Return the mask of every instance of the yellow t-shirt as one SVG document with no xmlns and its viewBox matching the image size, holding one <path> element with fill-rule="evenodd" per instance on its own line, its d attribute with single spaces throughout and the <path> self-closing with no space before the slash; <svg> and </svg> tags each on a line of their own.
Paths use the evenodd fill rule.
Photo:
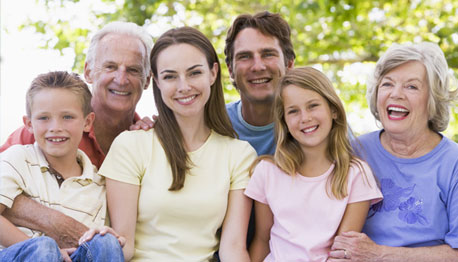
<svg viewBox="0 0 458 262">
<path fill-rule="evenodd" d="M 189 153 L 190 159 L 194 165 L 186 176 L 184 187 L 178 191 L 168 191 L 172 181 L 172 175 L 170 166 L 160 142 L 154 131 L 149 131 L 127 131 L 118 136 L 113 143 L 107 156 L 100 170 L 102 176 L 130 184 L 140 185 L 137 222 L 135 236 L 135 252 L 133 261 L 208 261 L 219 247 L 219 238 L 217 231 L 221 226 L 226 213 L 229 190 L 244 189 L 249 181 L 248 169 L 256 156 L 254 149 L 246 142 L 220 135 L 213 131 L 205 143 L 197 150 Z M 110 192 L 120 194 L 123 192 Z"/>
<path fill-rule="evenodd" d="M 14 145 L 7 150 L 0 154 L 0 203 L 9 208 L 12 206 L 14 200 L 19 194 L 23 193 L 27 194 L 30 198 L 44 205 L 59 211 L 69 216 L 91 228 L 103 226 L 105 224 L 106 210 L 106 198 L 105 181 L 103 177 L 97 175 L 97 171 L 86 154 L 82 151 L 78 149 L 77 158 L 81 161 L 83 168 L 82 176 L 68 178 L 59 186 L 55 176 L 49 173 L 48 163 L 37 143 L 30 145 Z M 20 227 L 20 229 L 30 237 L 35 237 L 43 235 L 41 232 Z"/>
</svg>

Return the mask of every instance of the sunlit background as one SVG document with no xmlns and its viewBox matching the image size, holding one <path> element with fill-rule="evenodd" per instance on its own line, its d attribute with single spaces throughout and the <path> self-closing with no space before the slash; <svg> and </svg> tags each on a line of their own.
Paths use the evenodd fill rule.
<svg viewBox="0 0 458 262">
<path fill-rule="evenodd" d="M 47 45 L 52 47 L 58 39 L 45 40 L 50 38 L 48 34 L 38 34 L 33 27 L 20 28 L 29 21 L 36 21 L 41 20 L 55 23 L 60 20 L 69 21 L 78 27 L 94 32 L 103 24 L 103 20 L 94 18 L 87 10 L 101 10 L 108 12 L 117 6 L 98 0 L 82 0 L 75 3 L 66 1 L 64 8 L 56 6 L 52 13 L 44 7 L 44 0 L 0 0 L 1 18 L 1 32 L 0 95 L 0 144 L 4 143 L 10 133 L 22 125 L 22 117 L 25 113 L 25 93 L 32 80 L 36 75 L 54 70 L 64 70 L 71 71 L 75 61 L 75 51 L 71 48 L 65 48 L 60 52 L 54 49 L 40 48 Z M 188 25 L 197 25 L 203 22 L 199 16 L 191 17 L 185 13 L 185 8 L 179 4 L 173 4 L 177 14 L 171 17 L 153 17 L 145 27 L 155 38 L 173 26 L 183 26 L 183 20 Z M 356 103 L 347 104 L 347 111 L 350 124 L 353 130 L 360 135 L 378 128 L 369 110 Z M 337 73 L 341 81 L 353 85 L 365 85 L 367 77 L 373 70 L 374 63 L 364 63 L 356 62 L 347 64 Z M 136 111 L 142 116 L 150 116 L 156 112 L 154 106 L 151 87 L 143 94 Z M 375 8 L 372 15 L 373 19 L 381 19 L 385 13 Z M 166 12 L 166 5 L 161 4 L 155 12 L 159 15 Z M 317 63 L 315 67 L 324 71 L 332 79 L 334 75 Z M 233 91 L 226 96 L 227 101 L 238 99 Z M 446 130 L 445 135 L 451 138 L 455 135 L 452 131 Z M 123 0 L 114 1 L 118 6 L 122 4 Z M 73 41 L 87 41 L 86 38 L 77 39 Z M 231 90 L 231 86 L 226 83 L 226 90 Z M 328 59 L 336 56 L 336 54 L 329 54 Z M 363 96 L 366 94 L 362 93 L 357 95 Z M 217 52 L 223 51 L 217 48 Z M 327 59 L 324 55 L 321 59 Z M 349 25 L 344 23 L 343 27 Z M 456 39 L 458 43 L 458 33 Z M 222 70 L 227 70 L 224 66 Z"/>
<path fill-rule="evenodd" d="M 25 94 L 33 78 L 39 74 L 56 70 L 61 70 L 72 71 L 75 55 L 73 50 L 69 48 L 63 50 L 63 54 L 56 50 L 39 48 L 43 43 L 43 37 L 35 32 L 32 28 L 27 28 L 20 31 L 20 26 L 29 19 L 34 19 L 38 17 L 45 17 L 49 15 L 44 7 L 32 0 L 1 0 L 1 62 L 0 67 L 1 71 L 0 80 L 1 89 L 0 94 L 0 143 L 3 144 L 6 140 L 10 133 L 22 125 L 22 116 L 25 115 Z M 86 27 L 95 29 L 98 28 L 89 24 L 84 24 L 88 19 L 84 16 L 86 8 L 97 8 L 96 1 L 82 1 L 80 4 L 76 5 L 77 9 L 68 9 L 68 13 L 61 13 L 62 17 L 78 13 L 78 18 L 74 22 Z M 141 116 L 150 116 L 156 112 L 154 106 L 151 86 L 144 93 L 137 107 L 138 111 Z M 98 8 L 104 8 L 102 4 Z M 60 17 L 55 17 L 56 21 Z"/>
</svg>

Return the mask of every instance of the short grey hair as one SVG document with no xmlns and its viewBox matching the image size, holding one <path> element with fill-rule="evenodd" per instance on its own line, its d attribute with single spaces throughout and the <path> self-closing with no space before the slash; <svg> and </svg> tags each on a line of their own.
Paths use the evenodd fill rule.
<svg viewBox="0 0 458 262">
<path fill-rule="evenodd" d="M 367 91 L 366 95 L 370 109 L 375 118 L 380 121 L 377 109 L 377 98 L 378 88 L 382 79 L 388 72 L 405 63 L 411 61 L 417 61 L 421 63 L 425 66 L 427 79 L 429 87 L 428 107 L 428 127 L 435 132 L 440 132 L 445 130 L 448 126 L 450 115 L 450 103 L 456 101 L 458 96 L 458 89 L 451 90 L 451 84 L 455 84 L 453 75 L 449 73 L 446 59 L 443 52 L 437 44 L 429 42 L 423 42 L 418 44 L 393 44 L 377 62 L 374 73 L 370 78 L 367 84 Z"/>
<path fill-rule="evenodd" d="M 135 37 L 139 39 L 143 44 L 145 48 L 144 66 L 145 77 L 149 76 L 151 71 L 150 63 L 150 59 L 149 59 L 153 44 L 152 36 L 142 27 L 134 23 L 130 22 L 114 21 L 116 22 L 111 22 L 106 25 L 93 36 L 88 49 L 86 58 L 86 62 L 91 70 L 96 56 L 97 44 L 107 35 L 112 33 L 115 34 L 122 34 Z"/>
</svg>

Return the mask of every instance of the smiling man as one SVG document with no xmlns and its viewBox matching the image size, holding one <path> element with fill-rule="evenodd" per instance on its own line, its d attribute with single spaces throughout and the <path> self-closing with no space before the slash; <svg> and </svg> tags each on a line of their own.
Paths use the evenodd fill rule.
<svg viewBox="0 0 458 262">
<path fill-rule="evenodd" d="M 133 23 L 119 22 L 112 22 L 97 32 L 91 40 L 87 55 L 84 71 L 85 80 L 92 85 L 93 98 L 91 104 L 96 116 L 93 129 L 89 132 L 85 133 L 79 146 L 89 157 L 95 166 L 100 167 L 111 144 L 115 137 L 140 118 L 134 112 L 143 90 L 147 88 L 150 82 L 150 74 L 149 55 L 152 48 L 152 38 L 144 29 Z M 11 134 L 5 144 L 0 149 L 1 153 L 13 144 L 33 144 L 35 140 L 32 133 L 28 132 L 26 128 L 22 127 Z"/>
<path fill-rule="evenodd" d="M 291 34 L 289 24 L 279 15 L 265 11 L 252 15 L 246 14 L 238 16 L 227 33 L 225 51 L 226 61 L 232 81 L 240 94 L 241 99 L 227 105 L 227 110 L 232 123 L 241 140 L 248 141 L 255 149 L 259 155 L 268 154 L 273 155 L 275 149 L 273 116 L 272 111 L 274 91 L 280 78 L 288 68 L 293 68 L 295 55 L 291 41 Z"/>
<path fill-rule="evenodd" d="M 86 81 L 92 85 L 92 96 L 91 105 L 95 115 L 95 121 L 91 130 L 84 133 L 80 143 L 79 148 L 87 154 L 93 164 L 99 168 L 115 137 L 130 127 L 139 117 L 134 111 L 144 89 L 148 87 L 150 80 L 150 66 L 149 57 L 152 47 L 152 37 L 141 27 L 133 23 L 121 22 L 112 22 L 97 32 L 91 40 L 86 59 L 84 74 Z M 57 211 L 48 208 L 20 194 L 16 199 L 12 208 L 5 210 L 4 214 L 15 224 L 43 232 L 56 240 L 61 248 L 77 246 L 79 237 L 86 231 L 87 227 L 73 219 Z M 1 153 L 13 144 L 33 144 L 35 139 L 25 126 L 15 131 L 8 139 L 6 143 L 0 148 Z"/>
<path fill-rule="evenodd" d="M 228 30 L 224 52 L 226 56 L 226 61 L 233 84 L 240 93 L 241 100 L 225 105 L 233 126 L 240 139 L 249 142 L 259 155 L 273 155 L 276 147 L 274 132 L 273 113 L 274 92 L 281 76 L 285 74 L 286 70 L 293 67 L 295 56 L 291 40 L 291 33 L 289 25 L 280 15 L 265 11 L 253 15 L 247 14 L 239 15 Z M 254 211 L 251 212 L 247 238 L 247 246 L 249 246 L 254 236 Z"/>
</svg>

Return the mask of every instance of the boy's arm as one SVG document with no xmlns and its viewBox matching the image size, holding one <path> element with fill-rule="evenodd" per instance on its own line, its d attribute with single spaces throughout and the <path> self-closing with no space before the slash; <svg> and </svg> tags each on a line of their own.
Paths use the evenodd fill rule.
<svg viewBox="0 0 458 262">
<path fill-rule="evenodd" d="M 1 215 L 2 213 L 6 208 L 3 204 L 0 204 L 0 246 L 1 245 L 5 247 L 8 247 L 14 244 L 28 239 L 29 238 L 26 234 L 21 231 L 9 221 L 4 217 Z"/>
<path fill-rule="evenodd" d="M 79 238 L 88 230 L 88 227 L 74 219 L 56 210 L 47 207 L 21 194 L 15 198 L 13 205 L 10 209 L 6 209 L 2 214 L 10 221 L 16 225 L 25 227 L 42 232 L 56 241 L 60 248 L 64 248 L 77 247 Z"/>
</svg>

